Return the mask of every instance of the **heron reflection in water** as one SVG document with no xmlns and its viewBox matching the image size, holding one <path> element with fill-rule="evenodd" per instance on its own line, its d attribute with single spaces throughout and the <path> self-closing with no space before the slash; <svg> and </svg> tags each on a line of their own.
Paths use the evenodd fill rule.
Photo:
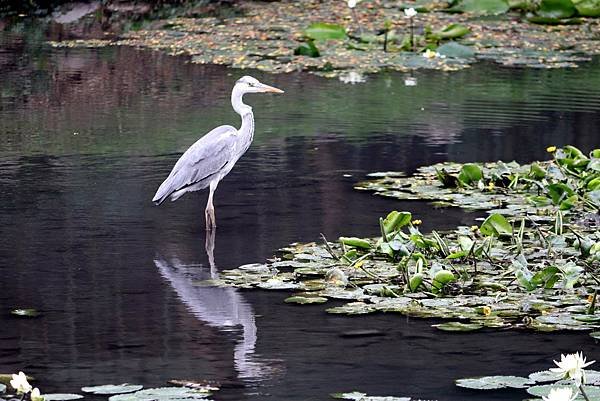
<svg viewBox="0 0 600 401">
<path fill-rule="evenodd" d="M 254 380 L 271 377 L 276 371 L 272 363 L 278 362 L 259 360 L 254 356 L 254 352 L 257 340 L 257 330 L 254 313 L 250 304 L 246 302 L 237 289 L 220 287 L 200 287 L 193 284 L 199 280 L 211 279 L 215 280 L 219 278 L 214 260 L 215 230 L 206 232 L 206 240 L 205 247 L 210 267 L 210 272 L 195 264 L 186 264 L 176 256 L 166 260 L 162 257 L 157 257 L 154 262 L 160 273 L 171 286 L 188 309 L 198 319 L 213 327 L 226 331 L 232 331 L 241 330 L 242 337 L 234 347 L 234 365 L 239 378 Z"/>
</svg>

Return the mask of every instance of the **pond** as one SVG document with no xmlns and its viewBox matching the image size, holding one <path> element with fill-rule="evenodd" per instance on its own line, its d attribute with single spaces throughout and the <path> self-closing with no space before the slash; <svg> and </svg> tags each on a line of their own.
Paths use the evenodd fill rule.
<svg viewBox="0 0 600 401">
<path fill-rule="evenodd" d="M 586 151 L 599 146 L 600 106 L 600 60 L 563 70 L 506 69 L 485 63 L 456 73 L 416 72 L 417 86 L 404 86 L 408 74 L 392 73 L 368 77 L 366 83 L 351 85 L 303 73 L 275 75 L 190 64 L 187 59 L 129 48 L 55 49 L 45 45 L 41 36 L 26 33 L 0 34 L 0 228 L 0 372 L 27 371 L 45 392 L 78 392 L 83 385 L 129 382 L 159 387 L 172 379 L 211 380 L 222 384 L 217 400 L 327 400 L 332 392 L 359 390 L 370 394 L 446 400 L 512 400 L 523 392 L 509 391 L 483 394 L 454 387 L 454 379 L 473 375 L 524 374 L 545 368 L 563 352 L 584 351 L 590 359 L 600 359 L 594 341 L 585 333 L 538 333 L 497 331 L 460 334 L 441 333 L 430 326 L 435 322 L 382 314 L 355 318 L 327 315 L 323 306 L 296 306 L 282 303 L 287 293 L 200 287 L 194 284 L 221 270 L 264 260 L 290 241 L 318 241 L 320 232 L 332 240 L 341 235 L 377 236 L 377 218 L 394 209 L 409 210 L 422 221 L 424 229 L 470 224 L 483 214 L 452 209 L 435 209 L 423 202 L 398 202 L 351 189 L 368 172 L 395 170 L 410 172 L 420 166 L 448 160 L 460 162 L 506 160 L 529 161 L 546 158 L 545 146 L 572 144 Z M 206 194 L 189 194 L 176 202 L 155 207 L 150 200 L 182 151 L 217 124 L 240 124 L 228 101 L 234 81 L 246 73 L 286 91 L 282 96 L 250 95 L 245 98 L 254 108 L 257 130 L 254 144 L 219 187 L 215 199 L 218 223 L 212 268 L 205 246 L 204 209 Z M 43 314 L 34 320 L 10 316 L 10 309 L 36 307 Z"/>
</svg>

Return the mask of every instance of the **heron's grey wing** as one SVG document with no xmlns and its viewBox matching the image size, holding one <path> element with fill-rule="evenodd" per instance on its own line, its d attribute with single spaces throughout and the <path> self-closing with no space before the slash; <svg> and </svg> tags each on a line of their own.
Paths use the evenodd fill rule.
<svg viewBox="0 0 600 401">
<path fill-rule="evenodd" d="M 231 161 L 235 153 L 236 137 L 237 131 L 233 126 L 224 125 L 214 129 L 194 143 L 179 159 L 168 177 L 161 185 L 157 191 L 153 199 L 155 203 L 160 204 L 173 193 L 196 184 L 197 189 L 206 187 L 214 175 L 221 171 L 226 164 Z"/>
</svg>

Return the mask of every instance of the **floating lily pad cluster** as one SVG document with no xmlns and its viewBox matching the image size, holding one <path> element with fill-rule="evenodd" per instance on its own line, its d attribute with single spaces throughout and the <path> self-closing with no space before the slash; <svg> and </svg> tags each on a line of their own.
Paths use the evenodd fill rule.
<svg viewBox="0 0 600 401">
<path fill-rule="evenodd" d="M 383 396 L 370 396 L 365 393 L 354 391 L 355 392 L 341 393 L 337 393 L 331 394 L 332 398 L 339 399 L 358 401 L 409 401 L 412 399 L 409 397 L 405 397 Z"/>
<path fill-rule="evenodd" d="M 455 12 L 465 12 L 480 15 L 496 15 L 503 14 L 511 10 L 522 11 L 526 16 L 527 20 L 534 23 L 547 24 L 581 24 L 579 17 L 600 17 L 600 1 L 596 0 L 487 0 L 450 0 L 451 7 L 446 11 Z"/>
<path fill-rule="evenodd" d="M 356 189 L 373 191 L 380 195 L 406 200 L 430 200 L 441 206 L 456 206 L 469 209 L 492 210 L 496 213 L 512 216 L 525 215 L 534 220 L 547 220 L 552 218 L 556 209 L 571 211 L 579 218 L 594 217 L 593 212 L 597 212 L 600 205 L 600 149 L 593 150 L 588 157 L 574 146 L 566 146 L 562 149 L 553 149 L 554 160 L 521 165 L 515 162 L 506 163 L 501 161 L 493 163 L 474 164 L 442 163 L 421 168 L 411 177 L 400 176 L 396 173 L 377 173 L 370 175 L 373 179 L 357 184 Z"/>
<path fill-rule="evenodd" d="M 525 389 L 528 394 L 539 397 L 547 397 L 551 390 L 564 388 L 572 390 L 573 394 L 577 394 L 578 390 L 573 384 L 572 380 L 566 380 L 560 375 L 547 369 L 546 371 L 533 372 L 526 377 L 512 376 L 488 376 L 458 379 L 455 382 L 458 387 L 476 390 L 495 390 L 508 388 L 519 389 Z M 585 370 L 586 378 L 585 392 L 590 401 L 600 400 L 600 371 L 590 370 Z M 583 395 L 579 394 L 574 400 L 581 401 L 585 400 Z M 536 400 L 542 400 L 537 397 Z"/>
<path fill-rule="evenodd" d="M 424 168 L 414 177 L 402 177 L 388 172 L 372 181 L 361 184 L 361 188 L 374 190 L 402 199 L 442 200 L 450 205 L 492 209 L 489 216 L 478 226 L 461 226 L 451 231 L 422 234 L 409 212 L 392 212 L 379 222 L 381 237 L 373 239 L 342 237 L 336 242 L 294 244 L 281 250 L 277 258 L 266 264 L 253 264 L 222 272 L 221 279 L 207 284 L 254 288 L 295 291 L 285 302 L 301 304 L 321 304 L 331 299 L 346 300 L 346 304 L 326 309 L 330 313 L 353 315 L 379 312 L 396 313 L 409 316 L 453 320 L 434 326 L 445 331 L 470 331 L 488 327 L 498 328 L 509 327 L 542 330 L 585 330 L 600 328 L 600 313 L 596 313 L 596 293 L 600 283 L 596 276 L 600 267 L 600 233 L 598 229 L 598 150 L 592 151 L 589 157 L 572 147 L 556 150 L 554 160 L 521 166 L 515 163 L 471 164 L 447 164 Z"/>
<path fill-rule="evenodd" d="M 125 383 L 117 385 L 111 384 L 95 386 L 82 387 L 81 391 L 85 393 L 96 395 L 109 395 L 108 401 L 185 401 L 206 400 L 219 388 L 211 385 L 185 382 L 186 386 L 180 387 L 167 387 L 146 389 L 142 390 L 143 386 L 133 384 Z M 59 393 L 41 394 L 44 401 L 71 401 L 85 398 L 82 394 Z M 4 384 L 0 384 L 0 393 L 6 392 L 7 386 Z M 10 378 L 10 375 L 0 375 L 0 381 L 4 378 Z M 8 397 L 12 397 L 9 393 Z"/>
</svg>

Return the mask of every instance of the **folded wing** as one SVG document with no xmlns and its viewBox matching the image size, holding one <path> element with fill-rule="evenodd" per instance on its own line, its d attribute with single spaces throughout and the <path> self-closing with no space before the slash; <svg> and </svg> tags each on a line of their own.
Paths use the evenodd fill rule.
<svg viewBox="0 0 600 401">
<path fill-rule="evenodd" d="M 169 197 L 174 201 L 186 192 L 206 188 L 215 177 L 234 159 L 237 134 L 237 130 L 233 126 L 224 125 L 214 129 L 194 143 L 180 158 L 165 181 L 159 187 L 153 199 L 156 204 L 160 204 Z"/>
</svg>

